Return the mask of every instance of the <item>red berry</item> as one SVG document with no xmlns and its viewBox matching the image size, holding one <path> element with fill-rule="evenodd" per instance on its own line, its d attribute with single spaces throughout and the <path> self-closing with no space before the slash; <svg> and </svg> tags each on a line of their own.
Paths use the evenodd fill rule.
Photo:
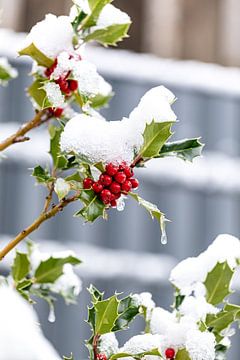
<svg viewBox="0 0 240 360">
<path fill-rule="evenodd" d="M 105 354 L 101 353 L 100 353 L 98 354 L 97 355 L 97 360 L 107 360 L 107 356 Z"/>
<path fill-rule="evenodd" d="M 167 348 L 165 351 L 165 355 L 167 359 L 174 359 L 175 355 L 175 350 L 172 348 Z"/>
<path fill-rule="evenodd" d="M 119 194 L 115 194 L 114 193 L 115 197 L 116 200 L 120 198 L 121 197 L 121 193 L 117 193 Z"/>
<path fill-rule="evenodd" d="M 75 91 L 78 89 L 78 81 L 74 80 L 69 80 L 68 83 L 69 85 L 69 89 L 74 92 Z"/>
<path fill-rule="evenodd" d="M 127 165 L 124 169 L 124 171 L 125 175 L 129 178 L 133 176 L 134 174 L 132 168 L 128 166 Z"/>
<path fill-rule="evenodd" d="M 115 176 L 116 177 L 114 177 L 117 182 L 121 184 L 123 184 L 126 180 L 127 177 L 126 177 L 125 173 L 121 171 L 122 172 L 118 172 Z"/>
<path fill-rule="evenodd" d="M 86 189 L 91 189 L 91 188 L 93 184 L 93 180 L 90 178 L 85 178 L 83 181 L 83 188 Z"/>
<path fill-rule="evenodd" d="M 132 186 L 133 189 L 137 189 L 139 185 L 139 181 L 137 179 L 133 178 L 134 179 L 130 179 Z"/>
<path fill-rule="evenodd" d="M 51 67 L 46 69 L 45 72 L 44 72 L 47 77 L 50 77 L 53 72 L 54 71 L 56 67 L 58 62 L 57 59 L 58 58 L 56 58 L 52 66 Z"/>
<path fill-rule="evenodd" d="M 132 184 L 130 180 L 126 180 L 122 185 L 121 187 L 122 191 L 127 192 L 129 192 L 132 188 Z"/>
<path fill-rule="evenodd" d="M 113 176 L 118 172 L 118 166 L 111 163 L 110 163 L 106 165 L 106 172 L 108 175 Z"/>
<path fill-rule="evenodd" d="M 112 201 L 111 200 L 112 195 L 110 191 L 111 190 L 106 189 L 102 190 L 100 194 L 101 200 L 102 200 L 104 204 L 108 204 Z"/>
<path fill-rule="evenodd" d="M 116 207 L 117 205 L 117 201 L 115 199 L 110 202 L 110 203 L 112 207 Z"/>
<path fill-rule="evenodd" d="M 53 111 L 53 115 L 56 117 L 60 117 L 62 114 L 64 109 L 62 108 L 57 108 Z"/>
<path fill-rule="evenodd" d="M 126 162 L 124 160 L 119 166 L 119 170 L 124 170 L 127 166 Z"/>
<path fill-rule="evenodd" d="M 112 182 L 112 177 L 108 175 L 104 174 L 102 174 L 99 179 L 100 179 L 101 183 L 105 186 L 109 186 Z"/>
<path fill-rule="evenodd" d="M 67 93 L 69 92 L 69 88 L 68 83 L 65 79 L 60 78 L 55 82 L 57 82 L 62 92 Z"/>
<path fill-rule="evenodd" d="M 103 189 L 103 185 L 98 181 L 92 184 L 92 188 L 95 193 L 100 193 Z"/>
<path fill-rule="evenodd" d="M 120 184 L 116 182 L 112 182 L 110 186 L 110 191 L 114 194 L 120 194 L 121 190 L 121 188 Z"/>
</svg>

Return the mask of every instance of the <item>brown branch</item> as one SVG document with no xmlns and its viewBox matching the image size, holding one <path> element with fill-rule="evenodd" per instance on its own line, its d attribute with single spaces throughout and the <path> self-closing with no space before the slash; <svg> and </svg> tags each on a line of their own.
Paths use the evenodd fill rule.
<svg viewBox="0 0 240 360">
<path fill-rule="evenodd" d="M 98 359 L 97 354 L 98 356 L 98 344 L 100 337 L 100 336 L 101 335 L 97 334 L 95 335 L 94 335 L 92 344 L 93 348 L 94 360 L 97 360 Z"/>
<path fill-rule="evenodd" d="M 38 229 L 41 224 L 47 220 L 53 217 L 58 213 L 64 209 L 67 205 L 77 200 L 79 196 L 79 192 L 73 196 L 66 199 L 61 200 L 58 204 L 54 206 L 48 211 L 47 212 L 43 210 L 43 211 L 35 221 L 21 232 L 11 241 L 10 241 L 2 251 L 0 251 L 0 261 L 15 247 L 24 239 L 33 232 Z"/>
<path fill-rule="evenodd" d="M 34 118 L 28 122 L 18 129 L 16 133 L 13 134 L 9 137 L 0 143 L 0 152 L 4 150 L 10 146 L 16 143 L 23 142 L 28 140 L 30 139 L 24 135 L 34 128 L 38 127 L 49 119 L 49 115 L 47 114 L 46 110 L 42 110 L 42 111 L 37 112 Z"/>
</svg>

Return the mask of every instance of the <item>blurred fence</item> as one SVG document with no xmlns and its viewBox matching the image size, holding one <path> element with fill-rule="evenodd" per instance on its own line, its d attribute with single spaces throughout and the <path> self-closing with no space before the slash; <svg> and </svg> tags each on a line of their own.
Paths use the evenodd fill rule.
<svg viewBox="0 0 240 360">
<path fill-rule="evenodd" d="M 132 292 L 147 290 L 153 292 L 158 303 L 168 307 L 171 303 L 171 290 L 166 281 L 168 272 L 175 260 L 196 254 L 207 246 L 218 233 L 227 232 L 238 236 L 240 228 L 239 222 L 240 170 L 240 134 L 239 129 L 240 107 L 240 71 L 236 69 L 227 69 L 216 66 L 190 62 L 177 62 L 169 60 L 161 60 L 145 55 L 141 56 L 122 52 L 93 48 L 87 53 L 87 57 L 98 64 L 99 70 L 113 86 L 116 95 L 109 107 L 103 111 L 110 121 L 127 115 L 147 89 L 160 84 L 168 86 L 176 95 L 178 100 L 174 106 L 180 122 L 175 127 L 177 138 L 200 136 L 206 145 L 206 156 L 190 165 L 174 159 L 151 164 L 149 170 L 139 171 L 138 176 L 141 182 L 140 190 L 143 197 L 157 204 L 172 222 L 168 227 L 168 244 L 164 246 L 160 244 L 160 237 L 158 225 L 150 220 L 144 211 L 129 199 L 124 212 L 110 211 L 110 222 L 98 221 L 93 225 L 83 225 L 81 220 L 72 217 L 73 212 L 79 208 L 75 204 L 50 222 L 43 225 L 32 238 L 56 240 L 68 248 L 71 243 L 92 246 L 92 272 L 88 271 L 83 272 L 85 286 L 92 282 L 109 293 L 114 290 Z M 47 161 L 42 130 L 33 132 L 33 143 L 18 144 L 6 153 L 10 161 L 2 161 L 0 165 L 0 234 L 15 234 L 34 219 L 42 208 L 44 189 L 40 187 L 36 188 L 28 170 L 39 162 Z M 47 333 L 61 353 L 66 353 L 72 350 L 78 355 L 80 343 L 86 336 L 86 326 L 82 321 L 86 313 L 82 311 L 88 299 L 87 292 L 82 293 L 79 306 L 66 309 L 60 300 L 57 309 L 58 321 L 54 324 L 46 324 L 46 308 L 41 304 L 40 317 Z M 23 60 L 10 59 L 18 67 L 19 77 L 6 88 L 0 88 L 0 120 L 3 129 L 0 137 L 11 131 L 10 127 L 31 118 L 32 110 L 30 102 L 25 95 L 25 89 L 31 80 L 27 76 L 30 70 L 30 62 Z M 96 259 L 105 255 L 118 257 L 119 268 L 125 268 L 129 262 L 137 262 L 137 256 L 132 256 L 139 251 L 146 261 L 154 252 L 154 261 L 162 262 L 167 270 L 162 277 L 154 276 L 154 272 L 161 274 L 161 267 L 155 269 L 145 266 L 146 278 L 140 278 L 129 268 L 132 277 L 127 277 L 120 269 L 113 278 L 104 276 L 96 264 Z M 101 266 L 105 268 L 105 274 L 112 272 L 114 267 L 109 261 L 104 261 Z M 231 355 L 232 360 L 239 359 L 234 348 Z M 127 256 L 121 258 L 122 250 L 127 251 Z M 151 282 L 147 281 L 150 274 L 155 280 Z"/>
</svg>

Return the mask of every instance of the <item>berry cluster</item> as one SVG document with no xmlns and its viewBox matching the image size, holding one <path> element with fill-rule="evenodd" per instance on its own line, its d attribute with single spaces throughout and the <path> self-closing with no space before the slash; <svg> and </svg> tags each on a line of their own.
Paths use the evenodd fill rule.
<svg viewBox="0 0 240 360">
<path fill-rule="evenodd" d="M 136 189 L 139 185 L 138 179 L 133 178 L 134 174 L 132 168 L 123 163 L 120 165 L 116 165 L 110 162 L 106 167 L 105 172 L 100 175 L 99 180 L 95 182 L 90 178 L 84 179 L 83 184 L 84 189 L 92 189 L 99 197 L 105 205 L 109 205 L 116 208 L 117 203 L 117 199 L 119 199 L 122 194 L 127 195 L 132 189 Z"/>
<path fill-rule="evenodd" d="M 64 76 L 62 76 L 55 80 L 55 83 L 58 84 L 62 92 L 65 96 L 66 98 L 71 96 L 78 88 L 78 83 L 77 81 L 73 79 L 69 79 L 70 74 L 71 76 L 71 71 L 70 71 Z M 51 67 L 46 69 L 44 73 L 46 77 L 50 78 L 55 69 L 56 69 L 58 62 L 57 57 Z M 52 116 L 59 117 L 63 114 L 63 109 L 61 108 L 50 108 L 49 110 Z M 69 55 L 69 59 L 71 59 L 73 55 Z M 81 60 L 81 58 L 78 59 Z"/>
<path fill-rule="evenodd" d="M 98 353 L 97 356 L 97 360 L 107 360 L 107 356 L 103 353 Z"/>
<path fill-rule="evenodd" d="M 167 348 L 165 351 L 166 360 L 167 359 L 173 360 L 175 358 L 175 354 L 176 354 L 174 349 L 172 348 Z"/>
</svg>

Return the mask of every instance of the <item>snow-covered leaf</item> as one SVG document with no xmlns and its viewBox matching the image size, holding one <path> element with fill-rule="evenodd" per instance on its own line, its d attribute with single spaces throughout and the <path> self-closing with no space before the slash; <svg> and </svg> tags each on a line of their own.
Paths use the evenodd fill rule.
<svg viewBox="0 0 240 360">
<path fill-rule="evenodd" d="M 25 48 L 19 51 L 19 55 L 25 55 L 29 56 L 34 60 L 36 61 L 39 66 L 47 67 L 48 68 L 52 66 L 53 62 L 53 60 L 48 57 L 44 54 L 32 43 L 33 44 L 31 44 Z M 47 39 L 46 40 L 47 42 Z"/>
<path fill-rule="evenodd" d="M 111 45 L 114 46 L 120 41 L 129 36 L 127 34 L 130 26 L 129 22 L 128 24 L 118 24 L 112 25 L 102 29 L 98 29 L 94 31 L 91 32 L 85 36 L 84 40 L 88 42 L 89 41 L 93 41 L 93 40 L 98 42 L 105 46 Z"/>
<path fill-rule="evenodd" d="M 92 108 L 97 109 L 104 107 L 107 107 L 108 103 L 112 97 L 113 95 L 113 93 L 108 94 L 107 96 L 99 94 L 94 97 L 90 99 L 91 105 Z"/>
<path fill-rule="evenodd" d="M 36 79 L 28 89 L 28 93 L 30 96 L 38 106 L 41 109 L 49 108 L 51 105 L 47 98 L 47 95 L 44 89 L 43 88 L 43 80 L 39 79 Z"/>
<path fill-rule="evenodd" d="M 227 296 L 231 294 L 230 288 L 230 284 L 234 271 L 229 267 L 228 262 L 223 262 L 221 263 L 217 263 L 216 265 L 211 272 L 209 272 L 205 281 L 204 284 L 207 290 L 207 301 L 211 304 L 216 305 L 222 302 L 225 298 Z"/>
<path fill-rule="evenodd" d="M 223 309 L 223 310 L 218 313 L 219 314 L 213 315 L 209 314 L 206 319 L 206 325 L 210 328 L 212 328 L 213 333 L 218 336 L 220 335 L 221 331 L 228 328 L 233 322 L 238 321 L 240 320 L 240 306 L 232 304 L 226 304 Z"/>
<path fill-rule="evenodd" d="M 191 162 L 196 157 L 200 156 L 204 145 L 199 141 L 199 138 L 194 138 L 192 139 L 185 139 L 180 141 L 170 142 L 163 145 L 160 152 L 156 157 L 160 158 L 161 157 L 173 156 L 178 157 L 184 160 L 187 160 Z"/>
<path fill-rule="evenodd" d="M 105 217 L 105 206 L 102 201 L 100 201 L 95 193 L 91 190 L 86 190 L 82 191 L 79 197 L 79 198 L 83 203 L 85 206 L 79 211 L 74 215 L 77 216 L 81 216 L 87 221 L 91 222 L 95 221 L 98 217 Z"/>
<path fill-rule="evenodd" d="M 84 29 L 96 25 L 96 23 L 101 12 L 105 5 L 113 1 L 114 0 L 88 0 L 89 4 L 91 11 L 91 12 L 86 18 L 83 23 L 83 27 Z"/>
<path fill-rule="evenodd" d="M 140 151 L 138 155 L 145 159 L 154 158 L 152 157 L 158 156 L 159 153 L 165 143 L 172 134 L 171 129 L 173 122 L 164 122 L 158 123 L 153 120 L 150 124 L 147 124 L 143 134 L 144 142 Z"/>
<path fill-rule="evenodd" d="M 39 165 L 33 169 L 32 176 L 36 178 L 37 182 L 40 183 L 45 184 L 43 183 L 51 182 L 53 179 L 50 175 L 49 171 L 46 169 L 44 169 Z"/>
<path fill-rule="evenodd" d="M 71 256 L 69 256 L 65 258 L 55 258 L 51 257 L 45 261 L 42 261 L 36 270 L 34 275 L 36 284 L 37 283 L 52 283 L 56 281 L 63 273 L 63 268 L 65 264 L 77 265 L 81 263 L 81 262 L 78 258 Z"/>
<path fill-rule="evenodd" d="M 145 357 L 143 356 L 160 356 L 158 349 L 153 349 L 153 350 L 142 353 L 131 354 L 127 353 L 118 353 L 111 356 L 109 360 L 115 360 L 121 358 L 131 358 L 140 359 Z M 183 360 L 182 358 L 181 360 Z"/>
</svg>

